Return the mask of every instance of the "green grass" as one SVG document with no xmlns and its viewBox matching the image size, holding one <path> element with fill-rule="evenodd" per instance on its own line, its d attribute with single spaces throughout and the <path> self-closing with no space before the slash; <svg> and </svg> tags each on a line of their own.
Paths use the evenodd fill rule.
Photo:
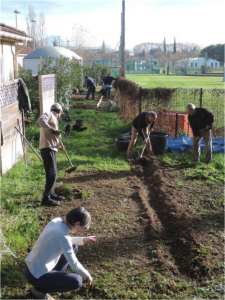
<svg viewBox="0 0 225 300">
<path fill-rule="evenodd" d="M 17 257 L 15 260 L 10 254 L 5 254 L 2 261 L 2 276 L 6 278 L 2 293 L 2 298 L 10 299 L 10 294 L 18 290 L 17 295 L 23 296 L 28 290 L 29 286 L 26 282 L 22 272 L 25 257 L 39 236 L 41 229 L 47 222 L 44 217 L 40 220 L 43 208 L 39 207 L 45 181 L 43 165 L 33 153 L 28 149 L 28 167 L 25 167 L 23 160 L 19 161 L 12 169 L 2 176 L 2 184 L 1 188 L 2 196 L 2 217 L 1 221 L 2 229 L 6 239 L 6 243 Z M 71 109 L 70 113 L 74 123 L 76 119 L 83 119 L 83 125 L 89 128 L 82 133 L 71 131 L 71 136 L 62 138 L 71 159 L 74 165 L 79 165 L 78 170 L 85 171 L 97 170 L 104 171 L 124 172 L 130 169 L 129 165 L 124 161 L 126 154 L 116 152 L 115 138 L 130 130 L 130 123 L 126 124 L 119 119 L 118 114 L 107 111 L 98 112 L 94 110 Z M 96 274 L 95 288 L 102 292 L 103 298 L 139 298 L 144 299 L 153 297 L 159 299 L 171 297 L 175 299 L 190 298 L 193 294 L 197 297 L 213 297 L 216 292 L 205 290 L 200 286 L 193 287 L 191 282 L 179 279 L 175 282 L 161 274 L 155 274 L 138 271 L 131 274 L 127 271 L 132 265 L 130 258 L 122 257 L 114 263 L 109 260 Z M 224 166 L 222 154 L 215 154 L 213 162 L 209 165 L 205 165 L 202 158 L 202 163 L 194 164 L 192 168 L 185 169 L 185 181 L 200 181 L 205 185 L 215 183 L 221 185 L 223 181 L 223 170 Z M 63 193 L 67 195 L 71 194 L 72 187 L 70 183 L 62 183 L 65 169 L 71 168 L 63 153 L 59 152 L 57 156 L 58 172 L 58 184 L 62 185 Z M 33 123 L 26 127 L 26 137 L 38 151 L 39 127 Z M 175 166 L 182 154 L 173 154 L 167 153 L 160 158 L 169 167 Z M 117 213 L 112 219 L 108 218 L 104 221 L 111 224 L 124 222 L 125 215 Z M 210 205 L 219 206 L 223 200 L 219 195 L 213 198 Z M 82 190 L 83 198 L 88 198 L 90 191 Z M 137 156 L 137 152 L 143 146 L 139 143 L 135 150 L 134 156 Z M 125 266 L 122 272 L 117 270 L 116 265 Z M 60 128 L 64 130 L 65 123 L 60 120 Z M 183 162 L 187 163 L 191 158 L 191 154 Z M 93 295 L 87 291 L 87 298 L 93 297 Z M 105 224 L 99 223 L 99 230 Z M 115 283 L 115 278 L 121 279 Z M 181 180 L 181 185 L 186 183 Z"/>
<path fill-rule="evenodd" d="M 180 88 L 195 89 L 199 88 L 208 89 L 224 89 L 224 86 L 223 77 L 209 77 L 187 76 L 176 76 L 168 75 L 170 76 L 150 75 L 127 75 L 126 78 L 135 82 L 139 85 L 144 88 L 159 88 L 157 87 L 166 88 Z"/>
</svg>

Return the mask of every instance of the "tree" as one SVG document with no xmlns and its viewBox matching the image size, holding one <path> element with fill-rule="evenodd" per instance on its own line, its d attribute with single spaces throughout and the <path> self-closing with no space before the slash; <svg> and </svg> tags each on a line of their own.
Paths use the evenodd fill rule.
<svg viewBox="0 0 225 300">
<path fill-rule="evenodd" d="M 44 46 L 44 41 L 46 38 L 46 27 L 45 16 L 43 12 L 41 12 L 39 16 L 37 27 L 37 31 L 39 42 L 40 40 L 40 45 L 41 47 Z"/>
<path fill-rule="evenodd" d="M 206 53 L 209 58 L 217 60 L 221 62 L 222 63 L 224 63 L 224 44 L 217 44 L 215 45 L 211 45 L 204 48 L 202 50 L 200 53 L 200 56 L 203 57 L 204 57 Z"/>
<path fill-rule="evenodd" d="M 54 46 L 58 46 L 59 45 L 58 42 L 57 38 L 55 37 L 53 41 L 52 42 L 53 47 Z"/>
<path fill-rule="evenodd" d="M 30 42 L 29 43 L 32 48 L 35 48 L 36 31 L 36 25 L 37 27 L 36 20 L 36 13 L 33 6 L 30 5 L 28 11 L 28 15 L 26 16 L 27 30 L 28 35 L 34 39 Z"/>
</svg>

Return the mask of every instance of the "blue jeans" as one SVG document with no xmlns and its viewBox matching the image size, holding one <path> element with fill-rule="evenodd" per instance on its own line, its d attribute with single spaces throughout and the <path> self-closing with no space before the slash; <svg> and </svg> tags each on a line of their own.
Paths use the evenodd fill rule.
<svg viewBox="0 0 225 300">
<path fill-rule="evenodd" d="M 33 276 L 26 265 L 25 266 L 25 271 L 24 273 L 27 280 L 31 285 L 35 286 L 38 290 L 43 292 L 44 293 L 66 292 L 78 289 L 81 287 L 82 283 L 82 279 L 79 275 L 72 273 L 67 273 L 65 272 L 68 266 L 68 263 L 64 255 L 62 254 L 57 264 L 52 271 L 49 272 L 43 275 L 39 278 L 38 279 Z M 75 255 L 77 253 L 78 249 L 79 248 L 75 244 L 73 247 Z"/>
<path fill-rule="evenodd" d="M 111 92 L 112 85 L 106 85 L 106 95 L 108 99 L 109 100 L 110 100 Z"/>
</svg>

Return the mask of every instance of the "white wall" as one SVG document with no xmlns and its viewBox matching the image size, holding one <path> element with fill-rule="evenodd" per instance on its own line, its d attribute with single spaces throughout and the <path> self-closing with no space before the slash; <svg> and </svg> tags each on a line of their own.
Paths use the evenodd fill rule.
<svg viewBox="0 0 225 300">
<path fill-rule="evenodd" d="M 6 83 L 14 79 L 14 62 L 15 48 L 15 44 L 16 43 L 3 40 L 1 40 L 1 49 L 0 53 L 1 61 L 1 71 L 0 69 L 1 75 L 0 82 L 2 83 Z"/>
<path fill-rule="evenodd" d="M 22 68 L 23 66 L 23 61 L 24 55 L 20 56 L 19 54 L 17 57 L 17 64 L 19 67 L 19 64 Z"/>
<path fill-rule="evenodd" d="M 39 74 L 38 73 L 38 66 L 41 62 L 41 59 L 23 59 L 23 66 L 25 69 L 29 69 L 32 70 L 32 74 L 35 75 Z"/>
</svg>

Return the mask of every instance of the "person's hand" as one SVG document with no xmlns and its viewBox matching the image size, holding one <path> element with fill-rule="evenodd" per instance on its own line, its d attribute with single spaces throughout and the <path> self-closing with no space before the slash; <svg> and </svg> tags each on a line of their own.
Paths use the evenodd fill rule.
<svg viewBox="0 0 225 300">
<path fill-rule="evenodd" d="M 95 236 L 86 236 L 88 237 L 84 237 L 83 240 L 84 244 L 87 243 L 92 244 L 96 244 L 94 243 L 98 242 L 98 238 Z"/>
<path fill-rule="evenodd" d="M 197 136 L 196 139 L 196 141 L 199 141 L 200 140 L 200 136 Z"/>
<path fill-rule="evenodd" d="M 87 285 L 90 287 L 91 286 L 93 282 L 93 279 L 90 275 L 88 278 L 87 276 L 87 281 L 88 281 Z"/>
<path fill-rule="evenodd" d="M 57 130 L 53 128 L 51 128 L 51 130 L 52 134 L 57 135 L 57 136 L 61 134 L 61 131 L 59 130 Z"/>
<path fill-rule="evenodd" d="M 209 130 L 210 128 L 210 126 L 208 125 L 206 125 L 205 130 Z"/>
</svg>

